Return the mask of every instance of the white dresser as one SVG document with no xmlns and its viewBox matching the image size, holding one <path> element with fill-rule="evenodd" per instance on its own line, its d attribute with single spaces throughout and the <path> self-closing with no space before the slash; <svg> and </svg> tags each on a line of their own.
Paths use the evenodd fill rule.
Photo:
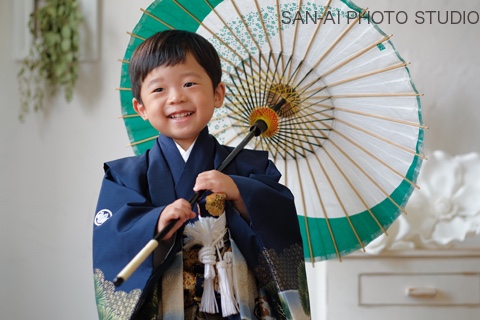
<svg viewBox="0 0 480 320">
<path fill-rule="evenodd" d="M 379 255 L 353 254 L 343 258 L 343 262 L 333 261 L 316 263 L 314 268 L 308 267 L 310 288 L 317 288 L 311 291 L 312 319 L 317 320 L 451 320 L 480 320 L 480 249 L 431 250 L 391 251 Z"/>
</svg>

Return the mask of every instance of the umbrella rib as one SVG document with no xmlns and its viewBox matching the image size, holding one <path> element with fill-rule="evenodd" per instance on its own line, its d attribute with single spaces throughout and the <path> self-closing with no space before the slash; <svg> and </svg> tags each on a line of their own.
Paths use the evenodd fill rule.
<svg viewBox="0 0 480 320">
<path fill-rule="evenodd" d="M 318 66 L 323 60 L 336 46 L 343 38 L 359 21 L 364 15 L 367 12 L 368 8 L 365 8 L 362 13 L 356 17 L 353 21 L 340 35 L 331 45 L 327 50 L 319 59 L 314 65 L 312 68 L 313 69 L 317 68 Z"/>
<path fill-rule="evenodd" d="M 327 115 L 329 116 L 323 115 L 323 113 L 331 111 L 335 109 L 332 107 L 326 106 L 326 108 L 322 110 L 315 110 L 312 112 L 305 112 L 305 110 L 301 110 L 298 115 L 298 116 L 291 119 L 296 121 L 290 121 L 294 127 L 299 124 L 301 124 L 314 123 L 324 121 L 334 120 L 335 119 L 333 116 Z M 314 116 L 314 119 L 307 120 L 297 121 L 298 119 L 309 118 Z M 325 117 L 323 118 L 319 118 L 315 116 L 322 115 Z M 309 109 L 309 106 L 305 107 Z"/>
<path fill-rule="evenodd" d="M 241 124 L 248 124 L 249 120 L 247 116 L 239 111 L 238 108 L 233 109 L 230 105 L 225 105 L 225 109 L 226 108 L 232 113 L 227 116 L 229 118 L 233 121 L 234 126 L 239 127 L 244 127 L 246 126 Z M 232 102 L 233 105 L 238 104 L 243 105 L 239 102 L 235 102 L 237 103 Z"/>
<path fill-rule="evenodd" d="M 144 41 L 147 39 L 143 37 L 142 37 L 139 35 L 132 32 L 127 32 L 128 36 L 129 34 L 130 36 L 141 40 Z"/>
<path fill-rule="evenodd" d="M 337 256 L 340 262 L 342 261 L 342 258 L 340 253 L 338 247 L 334 234 L 333 230 L 330 223 L 330 218 L 329 218 L 324 204 L 323 199 L 316 183 L 314 183 L 315 190 L 317 194 L 323 213 L 326 224 L 335 250 Z M 310 164 L 309 161 L 306 161 L 311 176 L 313 177 L 314 175 Z M 308 222 L 306 222 L 306 225 L 308 229 Z M 322 167 L 322 171 L 324 171 L 323 165 Z M 307 221 L 308 221 L 306 217 L 305 219 Z"/>
<path fill-rule="evenodd" d="M 309 41 L 309 43 L 302 60 L 305 60 L 307 55 L 310 50 L 313 43 L 314 39 L 317 35 L 321 26 L 321 25 L 323 25 L 324 16 L 325 17 L 327 12 L 329 11 L 331 2 L 333 0 L 328 0 L 328 2 L 325 6 L 319 21 L 316 22 L 317 25 Z"/>
<path fill-rule="evenodd" d="M 295 142 L 292 141 L 292 146 L 296 147 L 298 148 L 293 149 L 297 155 L 301 153 L 296 149 L 300 148 L 301 150 L 305 150 L 305 147 L 301 144 L 304 143 L 308 143 L 316 147 L 321 147 L 322 145 L 323 144 L 310 142 L 309 143 L 308 139 L 299 139 L 302 138 L 317 138 L 316 136 L 312 134 L 310 135 L 306 133 L 298 133 L 294 136 L 296 137 Z M 276 134 L 276 138 L 279 140 L 284 140 L 284 141 L 288 140 L 286 138 L 291 136 L 290 132 L 283 132 L 283 130 L 280 134 L 280 132 Z M 318 139 L 327 139 L 329 138 L 323 137 L 318 137 Z"/>
<path fill-rule="evenodd" d="M 248 77 L 245 67 L 245 63 L 242 61 L 241 63 L 243 71 L 243 73 L 245 76 L 243 80 L 245 80 L 243 81 L 240 81 L 241 87 L 246 95 L 247 97 L 247 101 L 251 103 L 248 104 L 248 111 L 250 111 L 250 112 L 254 109 L 255 105 L 255 102 L 253 101 L 253 97 L 250 89 L 247 91 L 246 87 L 250 88 L 250 84 L 249 79 L 255 77 Z M 237 70 L 237 74 L 240 79 L 240 75 L 238 73 L 238 68 Z M 245 85 L 244 81 L 246 82 L 246 84 Z"/>
<path fill-rule="evenodd" d="M 304 125 L 297 129 L 299 124 L 301 125 L 309 122 L 305 122 L 301 123 L 293 123 L 286 126 L 292 129 L 287 129 L 283 128 L 274 136 L 268 139 L 273 141 L 275 146 L 278 146 L 274 149 L 278 150 L 282 149 L 289 155 L 293 158 L 296 157 L 286 149 L 290 148 L 295 154 L 301 154 L 297 149 L 311 151 L 306 149 L 302 144 L 305 143 L 311 146 L 322 147 L 322 143 L 318 141 L 315 143 L 309 141 L 309 137 L 317 140 L 320 139 L 329 139 L 326 135 L 321 132 L 324 131 L 331 131 L 332 129 L 326 125 L 325 128 L 319 128 L 315 125 L 314 128 L 309 128 Z M 314 130 L 322 134 L 322 137 L 318 137 L 318 135 L 312 134 Z M 285 143 L 280 142 L 289 142 L 290 147 Z M 315 124 L 319 121 L 310 121 Z M 309 130 L 310 134 L 304 132 Z M 295 132 L 295 135 L 291 134 Z M 304 138 L 306 139 L 299 139 Z"/>
<path fill-rule="evenodd" d="M 348 126 L 364 133 L 384 142 L 405 151 L 406 152 L 418 157 L 424 160 L 426 160 L 425 156 L 418 153 L 417 152 L 392 141 L 372 132 L 340 119 L 336 118 L 336 121 L 340 122 Z"/>
<path fill-rule="evenodd" d="M 329 88 L 349 82 L 360 79 L 386 72 L 394 70 L 400 68 L 406 67 L 409 63 L 404 62 L 383 68 L 369 72 L 368 72 L 355 76 L 342 80 L 338 81 L 328 85 Z"/>
<path fill-rule="evenodd" d="M 425 129 L 426 128 L 422 124 L 416 123 L 410 121 L 382 116 L 371 113 L 364 112 L 351 110 L 344 108 L 339 107 L 335 107 L 335 110 L 342 111 L 347 113 L 359 115 L 372 118 L 378 119 L 401 124 L 414 127 Z"/>
<path fill-rule="evenodd" d="M 241 97 L 244 103 L 243 105 L 250 111 L 253 110 L 253 106 L 250 106 L 249 101 L 250 96 L 249 96 L 245 90 L 243 91 L 239 90 L 241 86 L 244 90 L 244 85 L 242 80 L 239 75 L 237 70 L 237 76 L 239 80 L 240 84 L 240 87 L 237 83 L 233 78 L 234 77 L 230 76 L 233 85 L 238 92 L 242 92 L 246 94 L 242 94 L 238 99 L 235 94 L 229 86 L 229 89 L 234 97 L 234 99 L 238 100 L 240 103 L 240 99 Z M 233 104 L 233 101 L 229 99 Z"/>
<path fill-rule="evenodd" d="M 323 121 L 331 121 L 336 119 L 332 116 L 328 116 L 323 114 L 325 112 L 330 110 L 318 110 L 318 111 L 307 113 L 301 112 L 298 117 L 296 117 L 288 121 L 287 123 L 291 126 L 295 128 L 300 125 L 302 125 L 305 127 L 309 124 L 313 124 L 320 123 Z M 322 114 L 323 118 L 316 117 Z M 308 117 L 309 118 L 314 118 L 307 120 L 303 119 Z M 282 126 L 284 122 L 282 122 Z"/>
<path fill-rule="evenodd" d="M 378 188 L 379 192 L 380 190 L 385 196 L 385 197 L 389 199 L 391 203 L 395 205 L 402 213 L 406 214 L 405 210 L 393 199 L 391 197 L 369 174 L 342 149 L 332 141 L 330 140 L 331 142 L 336 148 L 338 150 L 358 169 Z M 368 210 L 381 229 L 386 233 L 384 227 L 380 224 L 378 220 L 370 210 L 369 208 Z M 355 187 L 351 185 L 348 179 L 347 179 L 345 175 L 344 177 L 348 182 L 351 186 L 355 193 L 359 193 L 358 192 Z M 329 156 L 335 164 L 335 165 L 342 173 L 342 175 L 344 175 L 343 171 L 339 168 L 337 163 L 333 160 L 330 155 Z M 362 202 L 364 201 L 361 198 Z M 368 209 L 368 204 L 367 207 Z"/>
<path fill-rule="evenodd" d="M 359 237 L 357 232 L 351 221 L 349 216 L 339 196 L 337 191 L 330 178 L 323 164 L 320 160 L 317 153 L 315 153 L 313 149 L 310 148 L 310 150 L 315 156 L 315 158 L 320 166 L 320 167 L 335 195 L 338 201 L 344 212 L 346 218 L 358 242 L 365 252 L 363 244 Z M 342 257 L 338 249 L 337 241 L 335 240 L 335 236 L 333 230 L 331 226 L 330 221 L 319 190 L 317 183 L 314 183 L 316 192 L 321 204 L 323 210 L 323 214 L 325 219 L 332 243 L 339 261 L 342 261 Z M 309 161 L 306 161 L 310 172 L 310 176 L 314 177 Z M 329 153 L 325 151 L 328 154 Z"/>
<path fill-rule="evenodd" d="M 142 8 L 140 10 L 145 14 L 150 17 L 154 19 L 164 25 L 168 28 L 172 30 L 175 29 L 174 27 L 165 22 L 154 15 L 146 10 Z"/>
<path fill-rule="evenodd" d="M 334 193 L 337 200 L 340 205 L 351 228 L 353 233 L 357 239 L 364 252 L 365 248 L 355 228 L 345 207 L 338 194 L 337 190 L 333 184 L 331 179 L 317 153 L 314 153 L 312 149 L 311 151 L 315 154 L 315 158 L 320 166 L 322 171 Z M 335 240 L 335 236 L 332 228 L 330 224 L 330 219 L 328 216 L 327 211 L 323 204 L 322 198 L 317 183 L 314 183 L 318 198 L 320 201 L 322 207 L 325 220 L 335 251 L 340 262 L 342 261 L 342 257 L 338 249 L 337 241 Z M 335 161 L 328 152 L 324 149 L 325 152 L 332 161 L 343 176 L 349 182 L 340 168 Z M 309 161 L 306 161 L 310 172 L 310 176 L 314 177 Z M 370 210 L 366 203 L 362 201 L 367 209 L 369 212 Z M 371 212 L 374 219 L 378 222 Z"/>
<path fill-rule="evenodd" d="M 348 25 L 348 26 L 333 42 L 327 50 L 317 61 L 306 75 L 297 83 L 297 87 L 305 80 L 312 71 L 318 67 L 318 66 L 323 60 L 337 45 L 343 38 L 358 22 L 364 15 L 367 12 L 368 8 L 365 8 L 362 13 L 355 18 L 352 23 Z M 307 84 L 307 88 L 308 88 L 313 85 L 313 83 L 317 82 L 320 78 L 319 78 L 308 85 Z"/>
<path fill-rule="evenodd" d="M 240 125 L 243 123 L 248 123 L 249 119 L 243 114 L 238 111 L 233 109 L 228 106 L 224 106 L 234 114 L 230 114 L 228 117 L 234 121 L 234 125 L 237 127 L 245 127 L 245 125 Z M 242 104 L 239 102 L 237 102 L 237 104 Z"/>
<path fill-rule="evenodd" d="M 334 234 L 333 230 L 330 223 L 330 219 L 328 216 L 327 211 L 324 204 L 322 195 L 321 194 L 317 183 L 314 183 L 315 190 L 320 203 L 325 220 L 330 236 L 333 245 L 337 256 L 340 262 L 343 260 L 340 253 L 338 247 Z M 311 152 L 315 154 L 316 159 L 320 166 L 323 173 L 328 180 L 332 188 L 333 187 L 324 167 L 320 160 L 319 161 L 318 155 L 311 150 Z M 311 177 L 314 177 L 310 163 L 307 159 L 306 161 Z M 308 229 L 308 223 L 307 214 L 305 211 L 305 217 L 307 229 Z M 309 236 L 309 231 L 308 234 Z"/>
<path fill-rule="evenodd" d="M 261 11 L 257 0 L 254 1 L 257 11 L 262 27 L 265 37 L 266 40 L 267 38 L 268 47 L 269 45 L 269 50 L 270 52 L 273 51 L 273 50 L 267 30 L 265 24 L 265 22 L 261 13 Z M 233 3 L 233 0 L 232 1 Z M 259 51 L 260 53 L 260 50 Z"/>
<path fill-rule="evenodd" d="M 294 26 L 294 30 L 293 35 L 291 47 L 292 48 L 292 52 L 291 56 L 293 56 L 293 51 L 295 47 L 297 35 L 298 29 L 298 24 L 295 24 Z M 291 78 L 291 71 L 292 65 L 290 65 L 287 72 L 288 76 L 286 77 Z M 299 11 L 302 5 L 302 0 L 298 0 L 297 7 L 297 8 Z"/>
<path fill-rule="evenodd" d="M 245 45 L 238 37 L 236 34 L 225 21 L 223 18 L 214 7 L 210 4 L 208 0 L 204 0 L 210 8 L 222 22 L 225 27 L 227 28 L 230 33 L 245 51 L 245 52 L 249 52 L 248 48 Z M 259 62 L 255 60 L 255 62 L 258 66 Z M 228 50 L 234 51 L 232 48 L 228 47 L 230 49 Z M 213 34 L 212 31 L 211 31 L 207 29 L 211 34 Z M 225 44 L 222 40 L 221 42 L 225 45 Z M 239 55 L 236 56 L 238 56 L 243 60 Z"/>
<path fill-rule="evenodd" d="M 323 78 L 334 72 L 344 66 L 353 61 L 364 54 L 376 47 L 384 42 L 388 41 L 392 36 L 393 35 L 388 35 L 390 36 L 386 36 L 379 40 L 374 42 L 368 46 L 361 50 L 360 50 L 352 56 L 342 61 L 334 67 L 320 76 L 319 79 Z"/>
<path fill-rule="evenodd" d="M 306 60 L 307 55 L 310 50 L 314 40 L 316 38 L 321 26 L 323 25 L 323 21 L 325 17 L 327 12 L 329 11 L 331 2 L 333 0 L 328 0 L 328 2 L 325 6 L 319 21 L 316 22 L 316 27 L 313 33 L 308 42 L 308 45 L 303 58 L 302 57 L 302 61 Z M 299 24 L 295 24 L 295 31 L 293 43 L 294 46 L 291 48 L 295 48 L 296 39 L 297 31 L 297 25 Z M 308 76 L 309 73 L 313 71 L 313 67 L 307 74 L 299 83 L 301 83 L 306 76 Z M 292 84 L 294 82 L 296 77 L 298 74 L 298 72 L 292 80 Z"/>
<path fill-rule="evenodd" d="M 290 77 L 287 74 L 287 69 L 291 69 L 291 65 L 293 64 L 293 56 L 289 56 L 287 62 L 286 66 L 283 68 L 282 73 L 282 74 L 279 81 L 281 82 L 284 79 Z M 298 67 L 297 68 L 298 70 Z M 287 82 L 288 84 L 288 81 Z"/>
<path fill-rule="evenodd" d="M 156 136 L 152 136 L 148 138 L 147 138 L 137 141 L 131 143 L 126 146 L 129 147 L 130 147 L 145 143 L 149 142 L 150 141 L 154 140 L 158 138 L 158 135 L 154 135 Z"/>
<path fill-rule="evenodd" d="M 321 96 L 317 96 L 315 97 L 320 98 L 323 100 L 333 99 L 338 98 L 338 99 L 343 98 L 356 98 L 387 97 L 416 97 L 423 96 L 423 94 L 416 93 L 412 92 L 405 92 L 403 93 L 368 93 L 360 94 L 362 93 L 354 94 L 345 94 L 335 95 Z"/>
<path fill-rule="evenodd" d="M 279 59 L 275 63 L 273 72 L 272 73 L 270 69 L 271 67 L 270 61 L 271 62 L 273 57 L 274 62 L 275 60 L 273 56 L 271 51 L 269 54 L 266 70 L 264 73 L 265 77 L 265 78 L 263 82 L 261 78 L 259 82 L 260 82 L 261 86 L 263 83 L 263 90 L 260 86 L 260 91 L 262 94 L 262 101 L 261 105 L 265 105 L 268 97 L 268 92 L 267 87 L 269 82 L 268 80 L 270 72 L 272 76 L 272 83 L 274 82 L 276 74 L 277 74 Z"/>
<path fill-rule="evenodd" d="M 405 67 L 409 64 L 404 62 L 403 62 L 401 63 L 400 63 L 383 68 L 361 74 L 335 82 L 314 90 L 310 93 L 309 91 L 305 90 L 301 93 L 303 94 L 307 94 L 309 98 L 320 92 L 328 88 L 330 88 L 353 81 L 365 78 L 370 76 L 375 75 L 386 72 Z M 306 87 L 309 88 L 313 83 Z"/>
<path fill-rule="evenodd" d="M 280 11 L 280 7 L 279 0 L 276 0 L 277 18 L 277 28 L 279 36 L 279 40 L 280 50 L 279 58 L 281 58 L 282 62 L 282 68 L 286 67 L 285 66 L 285 64 L 283 54 L 284 49 L 283 48 L 283 43 L 282 28 L 280 22 L 281 21 L 280 16 L 281 15 Z"/>
<path fill-rule="evenodd" d="M 270 52 L 269 57 L 267 63 L 267 70 L 263 72 L 263 76 L 258 74 L 254 69 L 250 66 L 251 74 L 249 75 L 245 69 L 245 65 L 242 61 L 243 69 L 244 70 L 240 70 L 238 66 L 235 67 L 236 72 L 234 74 L 226 72 L 230 77 L 239 94 L 244 96 L 245 99 L 251 96 L 253 90 L 255 97 L 258 90 L 263 93 L 262 100 L 265 103 L 265 98 L 269 91 L 267 87 L 269 82 L 281 81 L 285 75 L 284 74 L 278 75 L 278 66 L 280 62 L 280 58 L 274 59 L 276 61 L 273 67 L 271 62 L 274 53 Z M 245 78 L 248 83 L 248 89 L 242 85 L 242 91 L 236 83 L 234 79 L 239 79 L 237 80 L 242 83 Z M 249 77 L 254 78 L 253 84 L 248 81 Z M 230 90 L 232 95 L 238 95 L 231 90 Z M 241 78 L 240 74 L 241 73 L 246 76 Z M 291 61 L 291 57 L 288 61 L 289 64 Z M 256 80 L 258 75 L 258 85 Z M 274 71 L 270 69 L 274 67 Z M 280 79 L 276 79 L 277 75 Z M 228 92 L 227 95 L 231 95 Z"/>
<path fill-rule="evenodd" d="M 321 168 L 335 196 L 339 204 L 342 209 L 345 216 L 360 246 L 362 247 L 363 251 L 365 251 L 365 249 L 363 243 L 360 238 L 357 231 L 352 222 L 343 202 L 342 201 L 339 195 L 337 190 L 334 185 L 329 174 L 327 172 L 322 163 L 318 157 L 318 156 L 315 152 L 315 157 Z M 325 152 L 339 170 L 342 172 L 338 167 L 338 166 L 329 153 L 324 149 Z M 337 251 L 337 246 L 335 241 L 335 237 L 332 230 L 332 232 L 331 236 L 335 246 L 335 247 Z M 341 255 L 338 252 L 337 255 Z"/>
<path fill-rule="evenodd" d="M 378 220 L 378 219 L 375 215 L 371 210 L 357 189 L 352 183 L 351 181 L 333 158 L 330 153 L 325 150 L 326 153 L 335 166 L 339 171 L 345 180 L 354 192 L 365 207 L 374 221 L 375 221 L 384 234 L 388 235 L 386 230 Z M 336 144 L 332 142 L 333 145 L 345 156 L 366 176 L 383 192 L 384 192 L 385 196 L 389 198 L 392 202 L 394 204 L 403 212 L 405 211 L 400 207 L 374 180 L 350 157 L 340 148 Z M 353 225 L 350 219 L 348 219 L 349 223 L 351 226 L 364 252 L 365 250 L 364 246 L 359 237 L 356 230 Z M 345 211 L 343 203 L 340 204 Z M 346 214 L 348 215 L 345 210 Z"/>
<path fill-rule="evenodd" d="M 249 92 L 249 94 L 253 96 L 254 103 L 254 107 L 259 105 L 259 99 L 258 94 L 259 94 L 257 90 L 253 90 L 252 92 L 252 86 L 254 89 L 257 85 L 256 83 L 258 79 L 255 77 L 250 73 L 250 76 L 252 84 L 248 86 Z M 251 58 L 249 62 L 249 67 L 252 73 L 253 68 L 252 67 L 252 63 Z M 259 70 L 261 70 L 262 66 L 260 61 Z M 248 82 L 248 76 L 247 78 L 247 84 Z"/>
<path fill-rule="evenodd" d="M 252 34 L 250 29 L 248 26 L 248 25 L 241 14 L 234 0 L 231 0 L 231 2 L 235 9 L 238 16 L 242 22 L 248 33 L 250 37 L 253 41 L 259 52 L 261 52 L 261 49 L 256 39 Z M 262 15 L 257 11 L 258 14 L 260 19 L 264 19 L 260 16 Z M 265 36 L 268 37 L 268 35 Z"/>
<path fill-rule="evenodd" d="M 305 228 L 307 236 L 307 240 L 310 254 L 310 257 L 313 264 L 314 259 L 315 255 L 314 257 L 313 247 L 310 234 L 308 218 L 306 214 L 304 216 Z M 299 180 L 300 190 L 300 194 L 304 194 L 302 180 L 300 179 Z M 295 161 L 296 166 L 297 174 L 300 178 L 300 169 L 299 166 L 298 161 Z M 302 203 L 305 212 L 306 205 L 305 201 L 305 197 L 301 197 Z"/>
<path fill-rule="evenodd" d="M 292 158 L 295 159 L 295 153 L 298 153 L 295 149 L 296 143 L 292 135 L 286 135 L 278 133 L 272 137 L 268 138 L 268 141 L 273 141 L 272 145 L 274 145 L 276 150 L 283 150 L 283 151 L 286 155 L 282 155 L 283 159 L 287 158 L 286 154 Z"/>
<path fill-rule="evenodd" d="M 252 87 L 252 89 L 247 90 L 250 94 L 252 90 L 257 91 L 263 92 L 266 94 L 267 89 L 266 88 L 269 82 L 270 74 L 272 75 L 272 81 L 275 81 L 276 71 L 278 68 L 278 60 L 275 68 L 275 72 L 270 72 L 271 65 L 270 62 L 272 54 L 271 52 L 269 58 L 267 62 L 267 71 L 263 72 L 264 76 L 256 71 L 251 65 L 250 68 L 250 76 L 243 66 L 245 66 L 244 61 L 242 61 L 243 69 L 244 70 L 240 70 L 238 66 L 233 65 L 232 61 L 224 60 L 229 63 L 234 67 L 235 73 L 227 72 L 229 71 L 224 71 L 225 74 L 229 75 L 233 82 L 235 77 L 237 79 L 241 82 L 246 78 L 248 82 L 248 77 L 257 78 L 259 79 L 260 86 L 250 84 L 249 88 Z M 238 85 L 237 87 L 238 93 L 247 95 L 246 90 L 244 91 L 238 90 Z M 241 72 L 245 76 L 243 77 L 239 76 Z M 265 78 L 264 80 L 261 78 Z M 232 92 L 232 94 L 236 94 Z"/>
<path fill-rule="evenodd" d="M 375 41 L 371 44 L 364 48 L 358 51 L 353 55 L 342 61 L 335 66 L 318 77 L 313 81 L 312 81 L 299 89 L 304 92 L 309 88 L 312 87 L 315 83 L 348 64 L 349 63 L 360 57 L 366 53 L 379 45 L 384 42 L 389 40 L 392 36 L 393 35 L 386 36 L 379 40 Z M 312 68 L 305 76 L 297 85 L 298 88 L 300 85 L 313 70 Z"/>
<path fill-rule="evenodd" d="M 390 170 L 398 176 L 409 183 L 412 186 L 417 189 L 420 189 L 418 185 L 399 172 L 375 155 L 362 146 L 358 143 L 352 140 L 337 130 L 334 132 L 340 136 L 350 143 L 352 144 L 361 150 L 373 159 L 377 161 Z"/>
<path fill-rule="evenodd" d="M 316 107 L 321 107 L 325 109 L 319 111 L 323 112 L 330 111 L 334 109 L 335 107 L 320 102 L 330 99 L 330 97 L 326 97 L 321 99 L 319 99 L 315 102 L 311 102 L 309 101 L 307 102 L 308 99 L 312 99 L 312 96 L 304 98 L 300 100 L 299 104 L 305 104 L 302 109 L 301 111 L 303 112 L 308 109 Z M 319 112 L 315 111 L 314 114 Z M 309 115 L 311 114 L 307 114 L 305 115 Z"/>
<path fill-rule="evenodd" d="M 320 124 L 324 121 L 331 121 L 335 119 L 330 117 L 326 118 L 317 118 L 315 113 L 311 113 L 309 116 L 315 118 L 310 120 L 303 120 L 299 121 L 299 119 L 305 118 L 305 116 L 300 116 L 297 118 L 291 119 L 287 121 L 282 122 L 280 131 L 277 135 L 281 132 L 290 134 L 296 132 L 296 137 L 303 136 L 309 137 L 310 136 L 315 137 L 314 133 L 310 135 L 306 134 L 301 134 L 298 132 L 308 129 L 311 131 L 316 131 L 320 132 L 325 131 L 330 131 L 333 129 L 329 126 L 324 125 L 324 128 L 320 128 L 315 125 Z M 320 111 L 316 113 L 320 113 Z"/>
<path fill-rule="evenodd" d="M 118 118 L 122 119 L 133 118 L 140 117 L 140 115 L 136 114 L 125 114 L 118 117 Z"/>
<path fill-rule="evenodd" d="M 291 139 L 291 136 L 281 135 L 278 134 L 273 137 L 267 139 L 270 141 L 273 141 L 273 145 L 274 145 L 276 150 L 278 151 L 282 151 L 283 149 L 284 154 L 289 155 L 292 159 L 296 159 L 295 153 L 296 154 L 298 153 L 294 147 L 296 146 L 295 142 Z M 283 156 L 282 155 L 283 159 L 284 159 L 288 158 L 284 155 Z M 284 141 L 284 144 L 280 143 Z"/>
</svg>

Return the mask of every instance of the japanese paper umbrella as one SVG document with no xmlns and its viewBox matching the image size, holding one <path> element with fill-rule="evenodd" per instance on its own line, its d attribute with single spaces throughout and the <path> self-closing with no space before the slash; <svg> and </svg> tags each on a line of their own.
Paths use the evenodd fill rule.
<svg viewBox="0 0 480 320">
<path fill-rule="evenodd" d="M 133 112 L 128 66 L 131 54 L 142 41 L 160 30 L 179 29 L 197 32 L 213 43 L 221 58 L 227 90 L 226 103 L 218 109 L 209 125 L 210 131 L 221 143 L 236 146 L 248 132 L 250 125 L 260 118 L 268 124 L 268 128 L 261 136 L 250 141 L 247 148 L 269 150 L 272 159 L 283 175 L 282 182 L 294 192 L 304 243 L 306 260 L 311 262 L 342 256 L 361 248 L 386 231 L 393 221 L 401 214 L 413 189 L 423 157 L 422 152 L 424 129 L 420 107 L 420 97 L 411 79 L 407 64 L 399 55 L 388 36 L 370 20 L 366 11 L 347 0 L 235 0 L 160 0 L 152 3 L 143 13 L 133 32 L 123 60 L 120 92 L 123 118 L 135 153 L 140 154 L 151 147 L 159 133 Z"/>
</svg>

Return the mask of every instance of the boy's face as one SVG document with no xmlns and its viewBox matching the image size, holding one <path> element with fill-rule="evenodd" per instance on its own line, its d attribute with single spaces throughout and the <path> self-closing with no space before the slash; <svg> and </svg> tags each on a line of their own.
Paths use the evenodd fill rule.
<svg viewBox="0 0 480 320">
<path fill-rule="evenodd" d="M 145 120 L 149 120 L 152 126 L 164 135 L 170 137 L 184 149 L 188 149 L 198 136 L 200 132 L 208 123 L 213 115 L 214 109 L 222 106 L 225 94 L 225 87 L 222 82 L 214 91 L 211 80 L 203 68 L 192 55 L 188 54 L 184 63 L 171 66 L 161 66 L 152 70 L 143 81 L 140 93 L 143 104 L 134 98 L 133 105 L 136 112 Z"/>
</svg>

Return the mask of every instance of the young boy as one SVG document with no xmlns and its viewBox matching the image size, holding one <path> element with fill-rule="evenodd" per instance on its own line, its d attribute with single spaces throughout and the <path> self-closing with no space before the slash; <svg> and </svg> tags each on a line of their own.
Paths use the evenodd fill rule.
<svg viewBox="0 0 480 320">
<path fill-rule="evenodd" d="M 233 148 L 220 145 L 214 137 L 209 135 L 207 126 L 215 109 L 222 106 L 226 89 L 221 80 L 222 72 L 219 58 L 213 46 L 201 36 L 187 31 L 172 30 L 157 33 L 138 46 L 130 61 L 129 70 L 132 87 L 134 109 L 144 120 L 148 120 L 160 133 L 155 145 L 142 156 L 120 159 L 105 164 L 105 175 L 99 197 L 95 219 L 93 243 L 93 255 L 98 311 L 101 319 L 270 319 L 305 319 L 309 313 L 302 244 L 293 197 L 290 191 L 279 183 L 280 174 L 268 157 L 267 153 L 262 151 L 242 150 L 223 172 L 215 170 Z M 141 249 L 151 239 L 171 221 L 177 219 L 176 224 L 161 242 L 151 258 L 146 260 L 121 287 L 115 288 L 112 281 L 118 273 Z M 208 221 L 224 221 L 220 228 L 221 232 L 208 258 L 201 257 L 207 244 L 192 243 L 192 230 Z M 205 189 L 208 198 L 216 198 L 213 207 L 221 207 L 220 212 L 213 213 L 211 206 L 203 197 L 193 208 L 188 201 L 194 193 Z M 220 218 L 198 218 L 199 213 L 203 216 L 220 216 Z M 213 299 L 208 298 L 207 289 L 213 293 Z M 220 265 L 229 267 L 224 273 Z"/>
</svg>

